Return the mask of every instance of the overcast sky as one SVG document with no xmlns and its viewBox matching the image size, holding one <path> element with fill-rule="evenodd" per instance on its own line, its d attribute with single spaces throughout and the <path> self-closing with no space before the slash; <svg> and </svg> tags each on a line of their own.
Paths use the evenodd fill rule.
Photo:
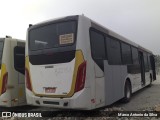
<svg viewBox="0 0 160 120">
<path fill-rule="evenodd" d="M 15 38 L 26 39 L 26 31 L 29 24 L 33 24 L 50 19 L 64 16 L 80 14 L 83 14 L 88 17 L 108 28 L 125 37 L 133 41 L 150 50 L 155 54 L 160 54 L 160 0 L 0 0 L 0 37 L 5 37 L 3 36 L 9 35 Z"/>
</svg>

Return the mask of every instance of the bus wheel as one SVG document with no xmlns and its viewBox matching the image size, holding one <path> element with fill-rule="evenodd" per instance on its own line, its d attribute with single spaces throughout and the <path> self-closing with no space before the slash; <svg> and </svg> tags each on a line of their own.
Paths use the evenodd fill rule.
<svg viewBox="0 0 160 120">
<path fill-rule="evenodd" d="M 123 102 L 127 103 L 128 102 L 130 101 L 131 97 L 131 85 L 128 80 L 127 82 L 126 80 L 124 91 L 124 95 Z"/>
</svg>

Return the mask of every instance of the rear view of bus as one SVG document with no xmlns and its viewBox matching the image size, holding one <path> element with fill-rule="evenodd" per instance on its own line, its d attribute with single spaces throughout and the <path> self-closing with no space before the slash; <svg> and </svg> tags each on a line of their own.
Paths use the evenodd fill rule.
<svg viewBox="0 0 160 120">
<path fill-rule="evenodd" d="M 0 38 L 0 106 L 6 107 L 10 107 L 24 105 L 26 104 L 25 89 L 25 79 L 24 75 L 25 71 L 24 69 L 25 63 L 25 41 L 11 38 L 7 36 L 6 38 Z"/>
<path fill-rule="evenodd" d="M 79 20 L 79 16 L 70 16 L 72 17 L 67 17 L 38 24 L 30 26 L 28 30 L 28 37 L 26 47 L 26 61 L 25 65 L 26 85 L 27 103 L 32 105 L 53 107 L 62 108 L 86 109 L 90 109 L 90 91 L 87 87 L 86 70 L 87 62 L 86 62 L 84 53 L 85 49 L 85 42 L 82 45 L 82 41 L 86 41 L 80 34 L 86 31 L 83 31 L 83 27 L 86 28 L 85 24 L 81 25 L 81 20 Z M 87 30 L 86 37 L 89 38 L 89 33 Z"/>
</svg>

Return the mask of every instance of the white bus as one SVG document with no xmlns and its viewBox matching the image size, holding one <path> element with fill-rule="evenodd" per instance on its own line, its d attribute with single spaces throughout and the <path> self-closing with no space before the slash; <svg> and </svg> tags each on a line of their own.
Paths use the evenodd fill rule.
<svg viewBox="0 0 160 120">
<path fill-rule="evenodd" d="M 86 17 L 80 15 L 78 16 L 70 16 L 53 20 L 40 23 L 35 25 L 31 25 L 28 29 L 28 36 L 26 44 L 26 56 L 25 60 L 26 80 L 26 95 L 27 103 L 33 105 L 54 107 L 59 108 L 78 109 L 89 110 L 109 105 L 123 98 L 126 102 L 130 100 L 131 94 L 148 85 L 154 80 L 156 79 L 155 73 L 154 56 L 150 51 L 136 44 L 117 34 Z"/>
<path fill-rule="evenodd" d="M 0 38 L 0 106 L 6 107 L 10 107 L 24 105 L 26 104 L 25 87 L 25 75 L 24 77 L 25 69 L 25 41 L 21 40 L 14 39 L 10 37 L 7 36 L 6 38 Z"/>
</svg>

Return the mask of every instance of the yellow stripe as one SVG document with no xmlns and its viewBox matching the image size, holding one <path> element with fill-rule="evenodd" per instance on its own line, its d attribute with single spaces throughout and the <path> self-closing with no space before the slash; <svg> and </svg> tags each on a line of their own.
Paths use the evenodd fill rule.
<svg viewBox="0 0 160 120">
<path fill-rule="evenodd" d="M 32 87 L 33 88 L 32 91 L 35 96 L 39 96 L 50 97 L 54 98 L 65 97 L 69 97 L 73 96 L 75 88 L 77 74 L 78 68 L 80 64 L 84 62 L 84 58 L 83 54 L 81 50 L 77 50 L 75 54 L 75 62 L 74 71 L 72 79 L 72 83 L 71 88 L 69 93 L 65 95 L 50 95 L 42 94 L 38 94 L 34 92 L 34 88 Z M 26 68 L 27 68 L 29 72 L 29 77 L 30 75 L 29 62 L 29 58 L 27 55 L 26 60 Z M 30 76 L 31 84 L 32 86 L 32 81 Z"/>
<path fill-rule="evenodd" d="M 31 80 L 31 76 L 29 75 L 31 75 L 30 72 L 29 62 L 29 58 L 30 57 L 26 56 L 25 61 L 25 67 L 28 71 L 30 80 Z M 31 85 L 31 89 L 32 87 L 32 81 L 30 81 Z M 26 77 L 25 78 L 26 80 Z"/>
<path fill-rule="evenodd" d="M 1 65 L 1 69 L 0 82 L 0 96 L 2 93 L 2 85 L 3 83 L 2 82 L 4 74 L 8 73 L 7 72 L 6 65 L 4 64 Z"/>
<path fill-rule="evenodd" d="M 75 64 L 74 72 L 73 76 L 71 89 L 69 93 L 68 92 L 67 97 L 69 97 L 73 96 L 75 88 L 76 81 L 78 68 L 80 64 L 84 62 L 84 59 L 83 54 L 81 50 L 80 50 L 76 51 L 75 59 L 76 57 Z"/>
<path fill-rule="evenodd" d="M 19 89 L 19 97 L 23 97 L 23 88 L 21 86 Z"/>
</svg>

